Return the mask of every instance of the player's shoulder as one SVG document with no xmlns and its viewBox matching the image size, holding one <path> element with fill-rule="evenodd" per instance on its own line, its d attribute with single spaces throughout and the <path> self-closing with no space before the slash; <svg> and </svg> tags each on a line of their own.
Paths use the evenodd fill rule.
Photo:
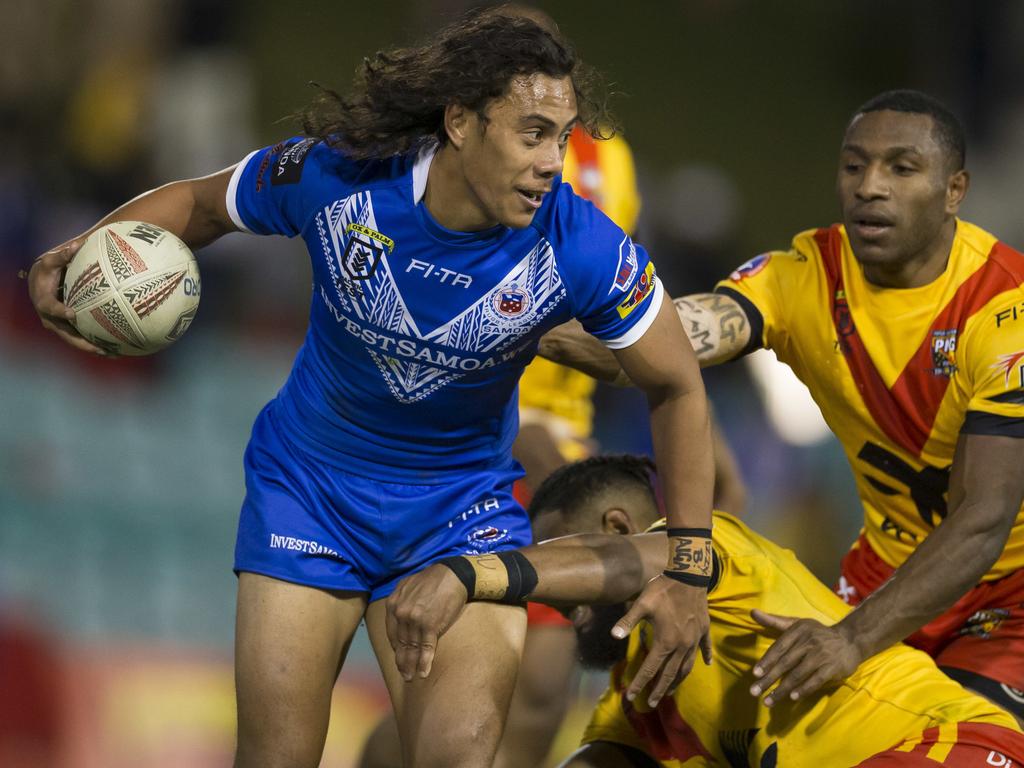
<svg viewBox="0 0 1024 768">
<path fill-rule="evenodd" d="M 353 189 L 385 186 L 408 183 L 415 160 L 415 154 L 411 153 L 380 159 L 354 159 L 328 139 L 314 137 L 296 136 L 275 144 L 263 158 L 258 173 L 258 183 L 263 182 L 266 175 L 270 186 L 275 187 L 291 185 L 339 185 Z"/>
<path fill-rule="evenodd" d="M 961 219 L 957 219 L 957 238 L 963 249 L 979 260 L 984 261 L 986 267 L 1004 273 L 1006 279 L 1018 286 L 1024 284 L 1024 253 L 999 240 L 995 235 L 972 223 Z"/>
<path fill-rule="evenodd" d="M 578 248 L 586 249 L 590 246 L 603 247 L 607 241 L 614 240 L 614 246 L 624 237 L 624 233 L 592 202 L 576 194 L 571 185 L 557 176 L 553 187 L 535 216 L 531 226 L 553 244 L 572 244 Z"/>
</svg>

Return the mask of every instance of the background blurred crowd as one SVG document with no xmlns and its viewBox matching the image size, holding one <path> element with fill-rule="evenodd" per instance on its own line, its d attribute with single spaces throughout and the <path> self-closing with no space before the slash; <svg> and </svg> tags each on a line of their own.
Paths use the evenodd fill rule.
<svg viewBox="0 0 1024 768">
<path fill-rule="evenodd" d="M 251 421 L 284 380 L 306 325 L 310 268 L 300 243 L 233 234 L 200 254 L 204 296 L 197 321 L 182 342 L 154 358 L 110 361 L 78 354 L 41 329 L 16 274 L 43 250 L 78 233 L 120 202 L 161 183 L 225 168 L 255 148 L 298 132 L 289 116 L 314 94 L 310 80 L 343 90 L 364 54 L 421 36 L 469 6 L 461 0 L 309 1 L 294 7 L 263 0 L 6 0 L 0 49 L 0 240 L 0 764 L 15 766 L 226 766 L 233 739 L 231 652 L 235 581 L 230 569 L 236 519 L 243 492 L 241 458 Z M 832 184 L 839 139 L 850 112 L 872 94 L 893 87 L 918 87 L 945 100 L 963 120 L 969 136 L 967 163 L 974 180 L 963 214 L 1017 248 L 1024 246 L 1020 190 L 1024 179 L 1024 5 L 1007 0 L 921 0 L 821 3 L 814 0 L 662 0 L 638 5 L 591 0 L 539 1 L 613 85 L 615 109 L 636 156 L 644 202 L 639 231 L 672 295 L 708 290 L 738 264 L 768 248 L 784 247 L 795 232 L 837 219 Z M 753 525 L 792 547 L 828 582 L 859 525 L 860 511 L 840 448 L 765 352 L 755 360 L 705 372 L 706 386 L 751 491 L 746 516 Z M 367 643 L 354 649 L 339 688 L 324 766 L 349 766 L 385 699 Z M 626 390 L 598 390 L 596 437 L 606 451 L 647 451 L 643 398 Z"/>
</svg>

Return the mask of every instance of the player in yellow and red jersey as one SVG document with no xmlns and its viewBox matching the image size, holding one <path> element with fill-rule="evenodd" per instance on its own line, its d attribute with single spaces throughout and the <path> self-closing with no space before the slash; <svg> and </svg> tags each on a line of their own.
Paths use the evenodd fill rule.
<svg viewBox="0 0 1024 768">
<path fill-rule="evenodd" d="M 784 633 L 759 664 L 752 692 L 758 696 L 780 681 L 765 703 L 805 696 L 827 682 L 847 675 L 863 660 L 903 638 L 930 653 L 950 675 L 1022 717 L 1024 709 L 1024 441 L 1024 255 L 956 215 L 967 190 L 963 133 L 956 118 L 934 99 L 915 91 L 894 91 L 878 96 L 857 110 L 844 136 L 837 183 L 844 224 L 798 234 L 789 250 L 763 253 L 740 267 L 712 293 L 685 297 L 675 302 L 702 364 L 720 363 L 758 347 L 771 348 L 804 381 L 847 453 L 865 510 L 864 532 L 843 562 L 839 593 L 858 607 L 834 627 L 802 621 Z M 603 354 L 567 331 L 542 345 L 543 353 L 613 378 Z"/>
<path fill-rule="evenodd" d="M 665 523 L 652 524 L 659 515 L 647 459 L 628 456 L 600 456 L 561 468 L 538 489 L 530 511 L 538 537 L 556 537 L 575 532 L 590 534 L 556 539 L 502 557 L 453 558 L 413 576 L 399 586 L 388 607 L 395 625 L 406 622 L 427 633 L 442 632 L 470 598 L 503 599 L 523 593 L 565 608 L 582 603 L 598 604 L 573 610 L 582 656 L 593 667 L 612 668 L 610 683 L 583 736 L 584 747 L 562 765 L 566 768 L 741 766 L 805 768 L 908 766 L 964 768 L 1016 765 L 1024 758 L 1024 737 L 1012 716 L 944 676 L 926 654 L 898 643 L 867 660 L 832 689 L 767 709 L 748 695 L 753 668 L 786 622 L 773 617 L 778 614 L 829 623 L 838 621 L 851 610 L 788 551 L 762 537 L 728 514 L 715 512 L 709 602 L 715 663 L 696 666 L 672 695 L 651 708 L 642 695 L 631 700 L 626 691 L 646 657 L 650 628 L 644 624 L 623 641 L 612 640 L 610 629 L 625 609 L 616 602 L 629 599 L 660 566 L 658 539 L 638 531 L 661 531 Z M 491 577 L 512 563 L 502 580 Z M 416 600 L 417 582 L 426 602 Z"/>
</svg>

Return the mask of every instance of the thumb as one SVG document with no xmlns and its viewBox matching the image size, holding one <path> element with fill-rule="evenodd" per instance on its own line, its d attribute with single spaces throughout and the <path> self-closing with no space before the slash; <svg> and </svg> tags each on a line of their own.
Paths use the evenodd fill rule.
<svg viewBox="0 0 1024 768">
<path fill-rule="evenodd" d="M 788 617 L 764 612 L 757 609 L 753 609 L 751 615 L 754 620 L 766 628 L 784 631 L 797 621 L 798 619 L 794 617 Z"/>
<path fill-rule="evenodd" d="M 614 626 L 611 631 L 612 636 L 617 639 L 621 639 L 626 638 L 635 627 L 646 615 L 638 599 L 630 609 Z"/>
</svg>

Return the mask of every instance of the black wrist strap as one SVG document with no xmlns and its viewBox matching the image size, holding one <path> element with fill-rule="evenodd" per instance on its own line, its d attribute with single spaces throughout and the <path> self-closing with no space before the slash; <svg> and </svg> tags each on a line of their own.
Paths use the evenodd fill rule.
<svg viewBox="0 0 1024 768">
<path fill-rule="evenodd" d="M 538 577 L 535 569 L 526 557 L 519 552 L 514 550 L 498 553 L 498 558 L 505 564 L 509 579 L 509 586 L 506 595 L 500 602 L 515 605 L 523 604 L 536 587 L 538 582 Z"/>
<path fill-rule="evenodd" d="M 712 538 L 712 528 L 667 528 L 667 535 L 670 537 L 687 537 Z"/>
<path fill-rule="evenodd" d="M 476 583 L 476 575 L 472 566 L 466 558 L 462 556 L 452 556 L 438 561 L 438 564 L 449 567 L 467 590 L 467 600 L 472 600 L 474 595 Z"/>
<path fill-rule="evenodd" d="M 702 576 L 694 573 L 665 570 L 663 575 L 674 580 L 687 585 L 706 589 L 709 588 L 712 580 L 710 576 Z"/>
</svg>

